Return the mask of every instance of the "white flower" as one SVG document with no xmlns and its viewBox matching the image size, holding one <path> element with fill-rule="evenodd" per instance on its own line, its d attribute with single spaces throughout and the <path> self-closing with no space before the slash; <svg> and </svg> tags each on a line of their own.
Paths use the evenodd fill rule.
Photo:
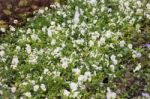
<svg viewBox="0 0 150 99">
<path fill-rule="evenodd" d="M 16 56 L 14 56 L 11 63 L 11 66 L 14 70 L 16 68 L 19 62 L 18 57 Z"/>
<path fill-rule="evenodd" d="M 139 65 L 134 69 L 134 72 L 139 71 L 141 68 L 141 64 L 137 64 Z"/>
<path fill-rule="evenodd" d="M 71 90 L 74 91 L 76 91 L 78 88 L 78 84 L 73 82 L 72 81 L 69 85 Z"/>
<path fill-rule="evenodd" d="M 18 98 L 21 99 L 25 99 L 22 97 Z"/>
<path fill-rule="evenodd" d="M 31 98 L 31 92 L 28 92 L 24 93 L 24 95 L 30 98 Z"/>
<path fill-rule="evenodd" d="M 45 26 L 43 27 L 42 28 L 42 32 L 46 32 L 47 27 Z"/>
<path fill-rule="evenodd" d="M 114 48 L 114 47 L 113 43 L 110 43 L 109 47 Z"/>
<path fill-rule="evenodd" d="M 83 36 L 85 34 L 85 30 L 83 29 L 80 30 L 80 31 Z"/>
<path fill-rule="evenodd" d="M 115 55 L 111 55 L 111 57 L 110 57 L 113 63 L 116 65 L 118 62 L 116 59 L 116 56 Z"/>
<path fill-rule="evenodd" d="M 53 3 L 55 4 L 50 5 L 50 7 L 56 9 L 56 8 L 60 8 L 60 4 L 57 2 Z"/>
<path fill-rule="evenodd" d="M 97 9 L 95 8 L 93 8 L 92 11 L 92 15 L 94 15 L 95 14 Z M 93 19 L 93 21 L 94 21 L 94 20 Z"/>
<path fill-rule="evenodd" d="M 81 44 L 81 46 L 84 42 L 84 38 L 83 40 L 82 38 L 77 40 L 76 41 L 77 44 Z"/>
<path fill-rule="evenodd" d="M 150 15 L 148 14 L 146 14 L 146 16 L 149 20 L 150 19 Z"/>
<path fill-rule="evenodd" d="M 51 6 L 50 4 L 50 7 L 56 9 L 56 5 L 52 4 Z"/>
<path fill-rule="evenodd" d="M 79 68 L 76 68 L 74 69 L 71 70 L 76 74 L 74 75 L 79 75 L 81 71 Z"/>
<path fill-rule="evenodd" d="M 27 82 L 23 82 L 22 85 L 27 85 L 28 83 Z"/>
<path fill-rule="evenodd" d="M 63 64 L 61 64 L 64 69 L 66 69 L 67 68 L 69 63 L 69 59 L 66 57 L 62 57 L 64 58 L 61 58 L 60 62 Z"/>
<path fill-rule="evenodd" d="M 91 72 L 87 71 L 84 73 L 84 77 L 85 75 L 89 82 L 90 80 L 91 82 Z"/>
<path fill-rule="evenodd" d="M 63 94 L 66 96 L 69 96 L 70 92 L 68 90 L 64 90 Z"/>
<path fill-rule="evenodd" d="M 55 77 L 59 77 L 61 73 L 58 71 L 53 71 L 53 73 Z"/>
<path fill-rule="evenodd" d="M 83 82 L 87 81 L 88 77 L 87 79 L 87 76 L 83 75 L 79 75 L 78 80 L 78 82 Z"/>
<path fill-rule="evenodd" d="M 141 57 L 141 53 L 134 50 L 132 53 L 132 57 L 135 58 L 140 58 Z"/>
<path fill-rule="evenodd" d="M 31 28 L 28 28 L 26 32 L 28 34 L 32 32 Z"/>
<path fill-rule="evenodd" d="M 76 98 L 78 96 L 79 92 L 74 92 L 72 96 L 74 98 Z"/>
<path fill-rule="evenodd" d="M 116 93 L 112 92 L 109 87 L 107 88 L 106 99 L 116 99 Z"/>
<path fill-rule="evenodd" d="M 146 8 L 150 10 L 150 3 L 147 3 L 146 7 L 148 7 Z"/>
<path fill-rule="evenodd" d="M 28 44 L 26 44 L 26 51 L 29 55 L 31 52 L 31 46 Z"/>
<path fill-rule="evenodd" d="M 96 58 L 97 57 L 97 53 L 93 51 L 90 52 L 90 57 L 92 57 Z"/>
<path fill-rule="evenodd" d="M 104 44 L 105 44 L 106 39 L 104 38 L 106 37 L 101 37 L 99 41 L 98 40 L 98 45 L 99 47 Z"/>
<path fill-rule="evenodd" d="M 55 6 L 58 8 L 62 7 L 60 5 L 60 3 L 56 2 L 55 2 Z"/>
<path fill-rule="evenodd" d="M 114 71 L 115 67 L 114 65 L 110 65 L 111 70 Z"/>
<path fill-rule="evenodd" d="M 35 81 L 34 80 L 30 80 L 29 82 L 34 85 L 35 85 Z"/>
<path fill-rule="evenodd" d="M 11 90 L 12 93 L 15 93 L 16 91 L 16 87 L 12 87 Z"/>
<path fill-rule="evenodd" d="M 137 1 L 136 1 L 138 6 L 141 7 L 142 5 L 141 1 L 139 0 Z"/>
<path fill-rule="evenodd" d="M 104 12 L 106 8 L 107 7 L 103 6 L 101 8 L 101 12 Z"/>
<path fill-rule="evenodd" d="M 65 17 L 66 19 L 66 15 L 67 16 L 65 12 L 62 14 L 64 19 Z"/>
<path fill-rule="evenodd" d="M 34 41 L 38 40 L 38 35 L 34 34 L 32 34 L 31 37 L 32 40 Z"/>
<path fill-rule="evenodd" d="M 33 89 L 35 92 L 39 89 L 39 85 L 35 85 L 33 88 Z"/>
<path fill-rule="evenodd" d="M 115 60 L 113 62 L 115 66 L 118 62 L 118 60 Z"/>
<path fill-rule="evenodd" d="M 47 30 L 47 33 L 50 38 L 51 36 L 52 38 L 52 31 L 49 27 Z"/>
<path fill-rule="evenodd" d="M 139 14 L 143 13 L 143 9 L 137 9 L 136 13 L 137 11 L 137 14 Z"/>
<path fill-rule="evenodd" d="M 124 47 L 125 43 L 124 39 L 123 41 L 120 41 L 120 47 Z"/>
<path fill-rule="evenodd" d="M 127 0 L 125 3 L 124 1 L 124 5 L 128 8 L 129 6 L 129 2 Z"/>
<path fill-rule="evenodd" d="M 52 38 L 51 43 L 52 46 L 56 44 L 56 40 L 54 38 L 53 40 Z"/>
<path fill-rule="evenodd" d="M 43 74 L 46 74 L 50 71 L 46 68 L 44 68 L 44 70 Z"/>
<path fill-rule="evenodd" d="M 53 27 L 55 25 L 55 21 L 51 21 L 50 23 Z"/>
<path fill-rule="evenodd" d="M 44 9 L 39 9 L 38 12 L 39 14 L 43 14 L 44 13 Z"/>
<path fill-rule="evenodd" d="M 135 18 L 131 19 L 129 22 L 130 24 L 134 24 L 135 22 Z"/>
<path fill-rule="evenodd" d="M 90 0 L 88 1 L 92 4 L 96 4 L 97 0 Z"/>
<path fill-rule="evenodd" d="M 95 44 L 94 43 L 91 39 L 89 42 L 89 46 L 91 47 Z"/>
<path fill-rule="evenodd" d="M 51 54 L 55 56 L 59 56 L 61 54 L 61 50 L 63 50 L 59 47 L 58 47 L 55 49 L 54 50 Z"/>
<path fill-rule="evenodd" d="M 132 44 L 128 44 L 128 48 L 131 49 L 132 49 L 133 45 L 132 47 Z"/>
<path fill-rule="evenodd" d="M 1 50 L 3 51 L 0 51 L 0 55 L 2 58 L 5 54 L 5 51 Z"/>
<path fill-rule="evenodd" d="M 46 86 L 43 84 L 41 84 L 40 88 L 44 91 L 46 91 Z"/>
<path fill-rule="evenodd" d="M 93 23 L 96 24 L 97 22 L 97 20 L 93 20 Z"/>
<path fill-rule="evenodd" d="M 87 71 L 83 74 L 87 77 L 91 77 L 91 72 Z"/>
<path fill-rule="evenodd" d="M 112 12 L 112 8 L 108 8 L 108 11 L 109 13 Z"/>
<path fill-rule="evenodd" d="M 18 53 L 21 49 L 21 47 L 20 46 L 16 46 L 16 50 Z"/>
<path fill-rule="evenodd" d="M 106 31 L 105 37 L 106 36 L 108 38 L 110 38 L 112 34 L 112 32 L 110 31 Z"/>
<path fill-rule="evenodd" d="M 2 32 L 6 32 L 6 29 L 1 27 L 0 30 Z"/>
<path fill-rule="evenodd" d="M 62 43 L 61 46 L 63 48 L 65 48 L 66 44 L 64 43 Z"/>
<path fill-rule="evenodd" d="M 10 26 L 10 31 L 13 31 L 13 33 L 16 29 L 12 26 Z"/>
<path fill-rule="evenodd" d="M 78 7 L 76 7 L 76 9 L 73 21 L 75 23 L 73 24 L 78 24 L 79 22 L 80 13 L 79 12 Z"/>
<path fill-rule="evenodd" d="M 95 32 L 91 34 L 93 40 L 97 40 L 95 39 L 99 38 L 100 34 L 97 32 Z"/>
<path fill-rule="evenodd" d="M 43 55 L 44 51 L 44 49 L 40 49 L 38 52 L 39 55 Z"/>
<path fill-rule="evenodd" d="M 43 76 L 40 76 L 39 80 L 42 81 L 43 80 Z"/>
<path fill-rule="evenodd" d="M 14 20 L 13 23 L 16 24 L 18 23 L 18 20 Z"/>
<path fill-rule="evenodd" d="M 86 27 L 87 26 L 86 22 L 83 21 L 81 24 L 82 27 Z"/>
<path fill-rule="evenodd" d="M 93 67 L 97 70 L 101 70 L 102 68 L 102 66 L 98 66 L 94 64 L 91 66 Z"/>
<path fill-rule="evenodd" d="M 116 58 L 116 56 L 115 55 L 111 55 L 111 60 L 115 60 Z"/>
<path fill-rule="evenodd" d="M 38 56 L 34 54 L 31 54 L 30 53 L 28 62 L 31 64 L 36 64 L 37 62 Z"/>
</svg>

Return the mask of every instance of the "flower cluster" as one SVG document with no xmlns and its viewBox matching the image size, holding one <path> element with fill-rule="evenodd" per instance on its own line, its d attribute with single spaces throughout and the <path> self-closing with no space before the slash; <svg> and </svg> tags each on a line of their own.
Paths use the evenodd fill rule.
<svg viewBox="0 0 150 99">
<path fill-rule="evenodd" d="M 148 53 L 149 49 L 145 48 L 134 40 L 135 35 L 138 35 L 143 32 L 140 29 L 142 26 L 141 22 L 143 18 L 149 19 L 150 14 L 148 13 L 150 6 L 148 3 L 144 9 L 142 1 L 132 0 L 68 0 L 68 4 L 54 9 L 40 9 L 36 16 L 28 21 L 25 27 L 20 28 L 16 28 L 11 27 L 11 35 L 1 38 L 0 45 L 0 92 L 1 96 L 7 97 L 25 99 L 23 98 L 47 99 L 60 98 L 65 99 L 69 98 L 86 99 L 105 99 L 126 98 L 126 92 L 122 92 L 122 90 L 127 91 L 125 85 L 119 86 L 116 80 L 122 80 L 121 78 L 129 71 L 133 72 L 133 77 L 141 77 L 144 75 L 148 78 L 150 74 L 148 65 L 150 65 L 150 53 Z M 150 83 L 145 84 L 145 92 L 149 92 Z M 126 84 L 131 83 L 127 79 Z M 142 74 L 145 70 L 147 74 Z M 106 76 L 108 77 L 106 82 L 105 80 Z M 138 90 L 134 89 L 132 93 Z M 128 86 L 132 87 L 132 83 Z"/>
</svg>

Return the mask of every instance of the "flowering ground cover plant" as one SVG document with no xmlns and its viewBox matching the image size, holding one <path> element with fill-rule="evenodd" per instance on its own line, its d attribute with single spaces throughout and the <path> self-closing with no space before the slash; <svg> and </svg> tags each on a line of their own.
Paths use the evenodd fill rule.
<svg viewBox="0 0 150 99">
<path fill-rule="evenodd" d="M 28 21 L 24 27 L 18 28 L 11 27 L 11 28 L 8 34 L 0 38 L 0 98 L 5 99 L 5 98 L 16 99 L 89 99 L 128 99 L 143 99 L 141 98 L 150 99 L 150 51 L 149 47 L 150 39 L 150 29 L 148 25 L 150 21 L 150 4 L 135 0 L 68 0 L 68 4 L 61 7 L 58 5 L 51 5 L 54 9 L 40 9 L 36 16 Z"/>
<path fill-rule="evenodd" d="M 45 7 L 51 5 L 49 4 L 53 4 L 54 0 L 0 0 L 0 28 L 3 28 L 3 30 L 2 30 L 0 29 L 0 35 L 2 31 L 3 33 L 4 31 L 4 29 L 8 28 L 9 26 L 10 25 L 19 26 L 24 24 L 26 22 L 23 22 L 27 20 L 24 20 L 27 18 L 25 17 L 33 16 L 33 11 L 37 10 L 38 9 L 40 8 L 38 7 Z"/>
</svg>

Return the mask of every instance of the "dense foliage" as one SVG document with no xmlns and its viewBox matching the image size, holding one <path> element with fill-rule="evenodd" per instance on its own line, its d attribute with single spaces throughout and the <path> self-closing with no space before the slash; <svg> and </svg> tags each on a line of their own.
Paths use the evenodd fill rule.
<svg viewBox="0 0 150 99">
<path fill-rule="evenodd" d="M 148 25 L 150 21 L 150 4 L 135 0 L 68 0 L 68 4 L 61 7 L 58 5 L 52 5 L 53 9 L 43 8 L 45 9 L 40 9 L 34 18 L 28 20 L 27 24 L 21 28 L 17 28 L 11 27 L 10 31 L 8 31 L 8 35 L 3 36 L 0 40 L 0 94 L 2 99 L 8 98 L 33 99 L 68 99 L 72 98 L 83 99 L 123 99 L 129 99 L 133 98 L 138 99 L 137 97 L 142 98 L 150 98 L 150 46 L 150 29 Z"/>
</svg>

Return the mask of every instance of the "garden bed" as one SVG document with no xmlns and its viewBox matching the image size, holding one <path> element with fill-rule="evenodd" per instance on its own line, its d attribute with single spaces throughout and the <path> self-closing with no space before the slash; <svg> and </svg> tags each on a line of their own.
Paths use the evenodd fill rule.
<svg viewBox="0 0 150 99">
<path fill-rule="evenodd" d="M 150 3 L 145 4 L 139 1 L 133 0 L 85 0 L 68 0 L 68 5 L 64 5 L 61 7 L 57 5 L 52 5 L 58 9 L 40 9 L 33 18 L 29 18 L 25 26 L 21 27 L 11 28 L 7 33 L 7 34 L 0 38 L 0 98 L 14 98 L 44 99 L 42 98 L 51 99 L 106 99 L 146 99 L 150 99 L 150 32 L 149 23 L 150 19 L 149 15 Z"/>
</svg>

